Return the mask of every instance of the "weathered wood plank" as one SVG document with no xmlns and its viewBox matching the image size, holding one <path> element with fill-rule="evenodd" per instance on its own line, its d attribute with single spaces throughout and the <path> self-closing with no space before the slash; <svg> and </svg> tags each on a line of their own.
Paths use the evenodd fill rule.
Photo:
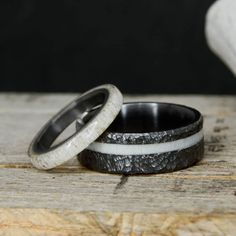
<svg viewBox="0 0 236 236">
<path fill-rule="evenodd" d="M 163 236 L 176 235 L 186 236 L 193 235 L 224 235 L 231 236 L 235 235 L 236 225 L 236 220 L 235 215 L 229 214 L 214 214 L 210 215 L 198 214 L 153 214 L 131 213 L 99 213 L 95 212 L 91 213 L 83 213 L 65 210 L 31 209 L 0 209 L 0 235 L 32 235 L 36 236 L 41 235 L 59 236 L 74 235 L 94 235 L 103 236 L 107 235 L 120 236 L 130 235 L 134 236 L 159 235 Z"/>
<path fill-rule="evenodd" d="M 71 100 L 76 95 L 34 95 L 0 94 L 0 101 L 0 235 L 15 235 L 16 230 L 21 235 L 42 235 L 44 231 L 49 235 L 76 235 L 80 234 L 97 235 L 189 235 L 194 231 L 198 235 L 234 235 L 236 228 L 236 132 L 236 96 L 144 96 L 126 97 L 126 100 L 159 101 L 181 103 L 195 107 L 203 113 L 205 120 L 204 126 L 206 141 L 204 159 L 197 165 L 191 168 L 170 174 L 125 177 L 98 173 L 87 170 L 79 165 L 76 159 L 51 171 L 39 171 L 33 168 L 26 153 L 30 141 L 35 133 L 48 119 L 56 111 Z"/>
<path fill-rule="evenodd" d="M 0 199 L 1 207 L 42 208 L 52 208 L 67 209 L 79 211 L 99 211 L 123 212 L 127 211 L 149 213 L 161 213 L 176 212 L 197 213 L 201 212 L 206 213 L 216 212 L 229 213 L 236 213 L 236 198 L 235 194 L 236 188 L 236 173 L 229 173 L 227 168 L 220 166 L 208 167 L 211 165 L 201 165 L 194 168 L 173 174 L 132 177 L 128 177 L 127 182 L 122 186 L 116 187 L 120 180 L 118 175 L 113 176 L 75 169 L 71 171 L 63 169 L 49 173 L 39 172 L 33 169 L 28 169 L 2 168 L 0 180 Z"/>
</svg>

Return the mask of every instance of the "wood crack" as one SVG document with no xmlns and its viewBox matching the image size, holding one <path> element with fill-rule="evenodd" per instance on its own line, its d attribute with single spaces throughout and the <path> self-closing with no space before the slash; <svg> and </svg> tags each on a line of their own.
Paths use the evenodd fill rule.
<svg viewBox="0 0 236 236">
<path fill-rule="evenodd" d="M 120 179 L 120 181 L 116 186 L 114 190 L 114 194 L 117 194 L 123 187 L 124 189 L 124 185 L 127 183 L 128 179 L 128 176 L 126 175 L 122 175 Z"/>
</svg>

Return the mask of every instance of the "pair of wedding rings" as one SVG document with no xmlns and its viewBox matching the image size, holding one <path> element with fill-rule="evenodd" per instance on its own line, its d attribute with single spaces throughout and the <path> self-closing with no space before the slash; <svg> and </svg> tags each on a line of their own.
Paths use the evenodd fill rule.
<svg viewBox="0 0 236 236">
<path fill-rule="evenodd" d="M 181 105 L 165 103 L 149 102 L 143 102 L 123 103 L 123 97 L 119 90 L 113 85 L 108 84 L 97 87 L 88 91 L 73 101 L 53 117 L 39 132 L 35 137 L 30 145 L 28 153 L 34 166 L 39 169 L 51 169 L 66 162 L 77 155 L 81 164 L 93 170 L 110 173 L 129 174 L 158 173 L 169 172 L 186 168 L 193 165 L 197 162 L 202 159 L 204 150 L 203 119 L 199 111 L 192 108 Z M 76 120 L 76 132 L 68 138 L 57 145 L 52 145 L 58 136 Z"/>
</svg>

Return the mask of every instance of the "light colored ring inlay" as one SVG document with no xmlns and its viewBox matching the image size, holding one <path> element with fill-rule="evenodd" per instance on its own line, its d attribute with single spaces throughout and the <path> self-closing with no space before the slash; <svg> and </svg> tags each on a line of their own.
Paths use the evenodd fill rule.
<svg viewBox="0 0 236 236">
<path fill-rule="evenodd" d="M 139 145 L 133 144 L 114 144 L 106 143 L 94 142 L 90 144 L 88 148 L 85 148 L 88 150 L 97 152 L 105 154 L 116 155 L 144 155 L 162 153 L 181 150 L 188 148 L 195 145 L 200 142 L 203 138 L 204 137 L 203 132 L 203 130 L 200 130 L 199 132 L 195 134 L 188 137 L 169 142 L 152 144 L 137 144 Z"/>
</svg>

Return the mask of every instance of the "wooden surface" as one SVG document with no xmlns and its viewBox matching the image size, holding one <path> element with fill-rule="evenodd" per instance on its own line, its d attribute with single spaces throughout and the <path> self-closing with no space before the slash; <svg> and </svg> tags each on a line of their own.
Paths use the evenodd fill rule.
<svg viewBox="0 0 236 236">
<path fill-rule="evenodd" d="M 173 102 L 189 105 L 198 109 L 203 113 L 205 120 L 204 128 L 205 134 L 205 158 L 197 165 L 188 169 L 168 174 L 124 177 L 124 176 L 104 174 L 89 171 L 79 165 L 75 159 L 63 166 L 51 171 L 38 171 L 31 166 L 26 152 L 31 139 L 41 126 L 60 108 L 74 98 L 74 95 L 28 95 L 0 94 L 0 101 L 0 235 L 123 235 L 166 235 L 236 235 L 236 97 L 231 96 L 151 96 L 127 97 L 126 100 L 157 101 Z"/>
</svg>

